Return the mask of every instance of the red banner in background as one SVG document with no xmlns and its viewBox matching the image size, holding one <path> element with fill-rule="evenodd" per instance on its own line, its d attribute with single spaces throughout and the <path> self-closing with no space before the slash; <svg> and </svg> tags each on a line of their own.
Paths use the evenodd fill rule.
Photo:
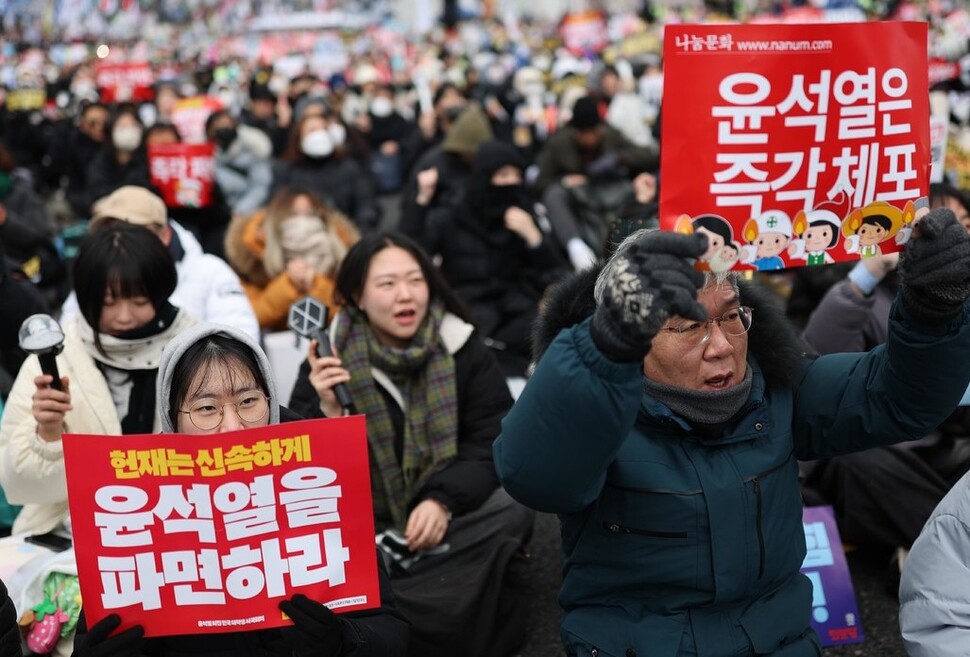
<svg viewBox="0 0 970 657">
<path fill-rule="evenodd" d="M 117 64 L 99 63 L 96 68 L 96 83 L 100 90 L 100 100 L 105 103 L 138 102 L 148 102 L 154 100 L 154 88 L 155 78 L 149 62 L 134 62 Z"/>
<path fill-rule="evenodd" d="M 224 108 L 222 103 L 217 98 L 202 95 L 179 99 L 176 103 L 172 113 L 171 119 L 183 141 L 187 143 L 202 143 L 207 141 L 205 130 L 205 123 L 211 113 Z"/>
<path fill-rule="evenodd" d="M 279 601 L 301 592 L 338 612 L 373 608 L 380 605 L 365 422 L 363 415 L 351 417 L 296 422 L 212 435 L 65 436 L 63 443 L 78 573 L 89 626 L 111 613 L 119 613 L 125 627 L 141 623 L 147 636 L 157 636 L 262 629 L 290 624 L 278 608 Z"/>
<path fill-rule="evenodd" d="M 210 206 L 212 202 L 215 168 L 214 145 L 210 143 L 194 144 L 179 143 L 175 144 L 153 145 L 148 147 L 149 174 L 152 182 L 162 193 L 162 197 L 168 208 L 197 208 Z"/>
<path fill-rule="evenodd" d="M 930 174 L 927 27 L 925 23 L 855 23 L 806 25 L 668 25 L 665 30 L 661 207 L 661 227 L 684 232 L 706 231 L 712 244 L 701 265 L 716 270 L 751 268 L 769 270 L 855 259 L 899 250 L 911 234 L 910 224 L 925 204 Z"/>
</svg>

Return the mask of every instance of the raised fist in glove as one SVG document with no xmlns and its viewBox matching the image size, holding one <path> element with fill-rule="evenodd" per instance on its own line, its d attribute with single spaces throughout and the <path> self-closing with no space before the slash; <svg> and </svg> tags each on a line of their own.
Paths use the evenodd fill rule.
<svg viewBox="0 0 970 657">
<path fill-rule="evenodd" d="M 704 274 L 695 269 L 694 263 L 707 249 L 707 238 L 702 232 L 690 235 L 652 230 L 645 232 L 620 250 L 604 270 L 597 285 L 598 299 L 591 326 L 591 335 L 598 348 L 611 360 L 621 362 L 641 360 L 649 350 L 652 340 L 669 316 L 676 315 L 700 321 L 707 319 L 706 309 L 696 301 L 698 292 L 704 281 Z"/>
<path fill-rule="evenodd" d="M 77 635 L 74 648 L 73 657 L 133 657 L 140 656 L 144 641 L 144 628 L 140 625 L 136 625 L 114 635 L 110 634 L 121 625 L 121 617 L 117 614 L 110 614 L 92 626 L 86 633 Z"/>
<path fill-rule="evenodd" d="M 970 237 L 950 209 L 938 208 L 933 210 L 922 219 L 900 258 L 898 269 L 902 286 L 902 299 L 907 309 L 914 318 L 928 322 L 936 322 L 949 319 L 957 314 L 970 294 Z"/>
<path fill-rule="evenodd" d="M 297 657 L 336 657 L 341 654 L 343 646 L 343 630 L 341 621 L 328 607 L 301 594 L 296 594 L 290 599 L 279 602 L 279 608 L 290 617 L 295 625 L 281 628 L 280 633 L 284 641 L 290 646 Z"/>
</svg>

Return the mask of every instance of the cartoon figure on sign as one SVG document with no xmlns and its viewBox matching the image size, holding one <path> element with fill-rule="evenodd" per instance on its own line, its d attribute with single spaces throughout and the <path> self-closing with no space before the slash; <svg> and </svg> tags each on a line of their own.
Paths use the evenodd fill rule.
<svg viewBox="0 0 970 657">
<path fill-rule="evenodd" d="M 786 250 L 792 237 L 792 222 L 786 213 L 780 210 L 768 210 L 756 218 L 749 219 L 745 224 L 743 230 L 743 236 L 748 245 L 744 247 L 742 262 L 754 265 L 758 271 L 783 269 L 786 265 L 781 255 Z"/>
<path fill-rule="evenodd" d="M 900 230 L 909 226 L 915 218 L 916 210 L 913 202 L 907 202 L 902 210 L 886 202 L 876 201 L 851 212 L 842 224 L 842 232 L 845 237 L 845 249 L 847 253 L 858 253 L 861 259 L 883 254 L 880 244 L 896 237 Z"/>
<path fill-rule="evenodd" d="M 788 250 L 789 258 L 805 260 L 808 266 L 830 264 L 835 261 L 828 252 L 838 245 L 843 215 L 848 209 L 848 195 L 842 191 L 837 200 L 823 202 L 816 208 L 807 212 L 799 211 L 795 216 L 793 223 L 793 232 L 799 238 L 792 240 Z"/>
<path fill-rule="evenodd" d="M 734 256 L 734 261 L 726 264 L 731 258 L 732 252 L 736 255 L 739 249 L 737 244 L 733 240 L 733 231 L 729 222 L 723 217 L 713 214 L 702 214 L 692 219 L 687 215 L 681 215 L 675 225 L 675 231 L 683 234 L 704 233 L 708 238 L 708 248 L 698 259 L 697 269 L 704 271 L 728 271 L 738 260 Z M 731 245 L 734 247 L 725 252 L 724 248 Z"/>
</svg>

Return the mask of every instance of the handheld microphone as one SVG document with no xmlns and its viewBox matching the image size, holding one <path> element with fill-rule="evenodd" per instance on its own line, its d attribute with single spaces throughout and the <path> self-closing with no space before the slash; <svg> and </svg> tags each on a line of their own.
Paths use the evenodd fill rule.
<svg viewBox="0 0 970 657">
<path fill-rule="evenodd" d="M 45 374 L 53 376 L 52 387 L 57 390 L 62 390 L 61 381 L 58 370 L 55 357 L 63 351 L 64 335 L 60 326 L 54 318 L 46 314 L 34 314 L 25 319 L 20 328 L 18 336 L 19 347 L 26 353 L 38 356 L 42 370 Z"/>
<path fill-rule="evenodd" d="M 311 297 L 307 296 L 293 303 L 289 310 L 287 326 L 299 335 L 309 339 L 317 339 L 317 355 L 321 357 L 334 355 L 327 331 L 328 310 L 326 305 Z M 334 393 L 340 405 L 347 415 L 353 415 L 357 413 L 346 384 L 341 383 L 333 387 Z"/>
</svg>

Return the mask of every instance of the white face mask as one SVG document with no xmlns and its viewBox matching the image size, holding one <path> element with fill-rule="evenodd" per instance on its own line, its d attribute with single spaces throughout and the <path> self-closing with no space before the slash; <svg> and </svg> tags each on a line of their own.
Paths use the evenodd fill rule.
<svg viewBox="0 0 970 657">
<path fill-rule="evenodd" d="M 141 141 L 142 135 L 142 128 L 135 126 L 121 126 L 115 128 L 112 133 L 112 142 L 117 150 L 125 152 L 131 152 L 137 149 Z"/>
<path fill-rule="evenodd" d="M 344 125 L 336 123 L 329 126 L 327 130 L 334 147 L 338 147 L 344 144 L 346 139 L 346 129 Z"/>
<path fill-rule="evenodd" d="M 320 129 L 312 131 L 303 137 L 301 141 L 301 148 L 304 154 L 312 158 L 321 158 L 329 156 L 334 151 L 334 145 L 331 137 L 326 129 Z"/>
<path fill-rule="evenodd" d="M 371 101 L 370 110 L 374 116 L 383 118 L 388 116 L 392 113 L 394 108 L 391 100 L 383 96 L 378 96 Z"/>
</svg>

